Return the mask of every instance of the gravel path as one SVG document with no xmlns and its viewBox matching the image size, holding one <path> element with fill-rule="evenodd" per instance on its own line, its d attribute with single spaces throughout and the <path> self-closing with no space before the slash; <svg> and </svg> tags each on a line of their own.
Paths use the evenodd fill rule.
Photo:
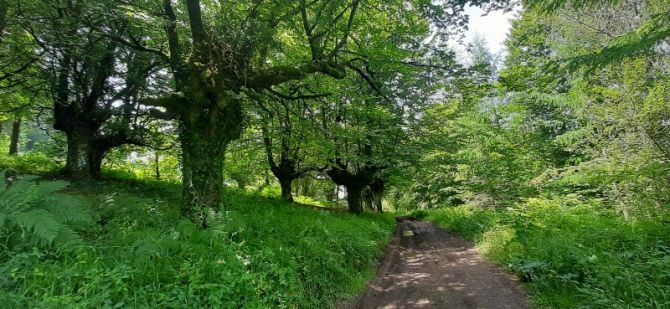
<svg viewBox="0 0 670 309">
<path fill-rule="evenodd" d="M 407 218 L 398 218 L 396 233 L 386 250 L 385 257 L 380 265 L 376 276 L 364 293 L 346 307 L 353 308 L 383 308 L 387 309 L 408 308 L 528 308 L 525 294 L 511 276 L 483 259 L 474 248 L 473 244 L 445 231 L 430 223 Z"/>
</svg>

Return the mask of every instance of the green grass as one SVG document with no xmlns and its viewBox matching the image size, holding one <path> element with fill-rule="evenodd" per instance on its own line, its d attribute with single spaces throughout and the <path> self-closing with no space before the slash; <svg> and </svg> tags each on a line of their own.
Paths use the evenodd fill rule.
<svg viewBox="0 0 670 309">
<path fill-rule="evenodd" d="M 311 197 L 299 195 L 294 197 L 294 201 L 297 203 L 319 207 L 326 208 L 331 208 L 343 210 L 346 210 L 347 208 L 346 204 L 342 204 L 337 202 L 327 201 L 315 199 Z"/>
<path fill-rule="evenodd" d="M 85 244 L 70 252 L 37 250 L 15 254 L 0 265 L 0 302 L 3 308 L 297 308 L 330 308 L 340 299 L 349 297 L 361 291 L 372 276 L 377 261 L 392 232 L 393 218 L 389 215 L 367 215 L 355 216 L 344 213 L 312 210 L 294 206 L 260 195 L 231 190 L 225 193 L 227 209 L 216 224 L 204 231 L 181 219 L 178 210 L 181 189 L 177 184 L 117 180 L 72 184 L 64 193 L 80 197 L 90 209 L 96 223 L 80 231 Z"/>
<path fill-rule="evenodd" d="M 530 294 L 534 305 L 540 308 L 670 308 L 670 227 L 668 218 L 654 222 L 627 222 L 599 204 L 582 202 L 565 197 L 561 199 L 531 199 L 522 204 L 506 210 L 477 209 L 467 206 L 439 209 L 422 213 L 427 219 L 476 242 L 478 247 L 487 257 L 514 272 L 521 278 Z"/>
<path fill-rule="evenodd" d="M 46 175 L 56 174 L 61 165 L 51 160 L 46 154 L 36 152 L 34 153 L 27 153 L 20 156 L 11 156 L 4 154 L 0 154 L 0 169 L 10 168 L 18 172 L 22 173 Z"/>
<path fill-rule="evenodd" d="M 347 208 L 346 204 L 338 202 L 327 201 L 307 196 L 299 195 L 293 195 L 294 203 L 300 204 L 312 207 L 339 210 L 346 210 Z M 259 188 L 258 195 L 269 198 L 280 199 L 281 197 L 281 192 L 280 188 L 276 187 L 266 187 Z"/>
</svg>

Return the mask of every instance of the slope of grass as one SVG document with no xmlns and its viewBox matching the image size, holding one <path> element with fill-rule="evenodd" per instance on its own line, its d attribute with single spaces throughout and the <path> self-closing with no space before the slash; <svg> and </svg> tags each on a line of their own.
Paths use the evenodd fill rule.
<svg viewBox="0 0 670 309">
<path fill-rule="evenodd" d="M 72 184 L 64 193 L 81 197 L 90 208 L 96 222 L 80 232 L 84 237 L 84 245 L 72 251 L 38 250 L 16 254 L 0 263 L 0 302 L 3 308 L 295 308 L 328 308 L 339 299 L 359 292 L 373 274 L 375 264 L 392 231 L 393 219 L 389 216 L 371 215 L 353 216 L 348 214 L 300 208 L 258 195 L 234 191 L 225 192 L 228 207 L 217 223 L 207 230 L 200 230 L 179 217 L 180 186 L 161 182 L 107 181 L 103 182 Z"/>
<path fill-rule="evenodd" d="M 524 282 L 536 306 L 542 308 L 670 308 L 670 233 L 669 218 L 652 222 L 642 221 L 628 222 L 598 204 L 575 201 L 568 198 L 555 199 L 531 199 L 522 204 L 507 210 L 476 209 L 469 206 L 439 209 L 422 213 L 427 219 L 476 242 L 480 250 L 490 259 L 517 273 Z"/>
</svg>

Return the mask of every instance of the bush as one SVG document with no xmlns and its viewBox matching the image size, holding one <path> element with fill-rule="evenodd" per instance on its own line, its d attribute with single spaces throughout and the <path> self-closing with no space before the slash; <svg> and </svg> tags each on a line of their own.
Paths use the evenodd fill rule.
<svg viewBox="0 0 670 309">
<path fill-rule="evenodd" d="M 670 228 L 661 222 L 665 220 L 628 222 L 610 210 L 604 209 L 599 202 L 581 201 L 574 196 L 560 198 L 535 198 L 505 210 L 479 209 L 468 206 L 440 209 L 429 212 L 428 219 L 441 225 L 449 230 L 475 241 L 480 249 L 487 257 L 513 271 L 526 283 L 535 304 L 541 307 L 572 308 L 658 308 L 670 306 L 670 261 L 669 257 Z"/>
<path fill-rule="evenodd" d="M 10 156 L 4 154 L 0 155 L 0 169 L 11 168 L 23 174 L 53 174 L 57 172 L 61 165 L 49 158 L 46 154 L 39 152 L 29 152 L 19 156 Z"/>
</svg>

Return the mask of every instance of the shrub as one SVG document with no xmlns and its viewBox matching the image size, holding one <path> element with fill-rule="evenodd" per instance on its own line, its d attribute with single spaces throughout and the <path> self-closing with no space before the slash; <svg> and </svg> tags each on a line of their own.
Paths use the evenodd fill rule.
<svg viewBox="0 0 670 309">
<path fill-rule="evenodd" d="M 540 307 L 569 308 L 661 308 L 670 306 L 670 261 L 668 257 L 670 252 L 670 229 L 659 217 L 652 221 L 627 221 L 612 210 L 603 207 L 600 202 L 583 200 L 576 196 L 564 196 L 560 198 L 534 198 L 505 210 L 482 209 L 466 206 L 429 211 L 428 219 L 437 223 L 450 230 L 476 242 L 478 247 L 487 257 L 514 272 L 525 282 L 536 305 Z"/>
</svg>

